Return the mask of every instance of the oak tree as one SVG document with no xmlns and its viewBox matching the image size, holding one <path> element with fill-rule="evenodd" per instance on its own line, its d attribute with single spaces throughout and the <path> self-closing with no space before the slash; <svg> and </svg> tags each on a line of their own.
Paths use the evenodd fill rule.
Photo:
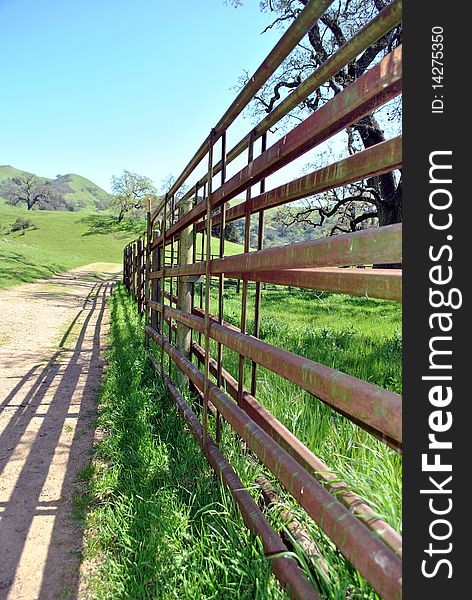
<svg viewBox="0 0 472 600">
<path fill-rule="evenodd" d="M 266 113 L 270 113 L 276 105 L 353 36 L 361 28 L 389 4 L 388 0 L 335 0 L 331 6 L 322 16 L 255 97 L 250 108 L 253 118 L 258 121 Z M 402 222 L 402 183 L 401 170 L 369 178 L 350 186 L 309 199 L 292 207 L 279 210 L 279 217 L 288 226 L 294 222 L 308 223 L 315 227 L 325 226 L 328 221 L 331 225 L 331 234 L 340 231 L 352 231 L 376 224 L 385 225 Z M 315 111 L 358 78 L 388 53 L 402 43 L 402 29 L 400 24 L 367 49 L 307 98 L 286 118 L 285 127 L 289 121 L 299 122 Z M 401 102 L 397 100 L 389 103 L 386 107 L 364 117 L 345 131 L 345 147 L 349 155 L 378 144 L 386 139 L 385 129 L 397 134 L 401 127 Z M 289 25 L 302 11 L 308 0 L 261 0 L 260 8 L 271 16 L 271 22 L 264 31 L 277 27 L 283 28 Z M 240 79 L 239 86 L 243 85 L 250 79 L 247 71 Z M 242 0 L 231 0 L 233 5 L 238 6 Z M 315 169 L 323 165 L 314 164 Z"/>
<path fill-rule="evenodd" d="M 121 175 L 112 177 L 112 194 L 110 198 L 110 207 L 118 212 L 117 216 L 118 222 L 121 222 L 127 214 L 134 211 L 138 211 L 145 208 L 148 199 L 152 201 L 157 195 L 157 191 L 151 180 L 147 177 L 125 170 Z"/>
<path fill-rule="evenodd" d="M 33 174 L 25 173 L 12 178 L 8 180 L 0 186 L 0 196 L 4 198 L 7 203 L 15 206 L 25 204 L 28 210 L 38 209 L 57 210 L 73 210 L 73 204 L 67 200 L 66 195 L 71 190 L 65 181 L 60 176 L 54 180 L 47 180 L 41 179 Z"/>
</svg>

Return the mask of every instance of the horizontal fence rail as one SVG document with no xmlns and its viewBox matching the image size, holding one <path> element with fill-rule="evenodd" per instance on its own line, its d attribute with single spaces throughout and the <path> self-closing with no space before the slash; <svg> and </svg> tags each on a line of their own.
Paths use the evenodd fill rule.
<svg viewBox="0 0 472 600">
<path fill-rule="evenodd" d="M 228 128 L 331 5 L 331 0 L 310 0 L 212 130 L 156 208 L 148 207 L 146 232 L 123 250 L 123 281 L 145 316 L 145 342 L 153 367 L 166 383 L 172 400 L 216 473 L 230 490 L 248 528 L 259 536 L 276 577 L 293 598 L 320 598 L 319 593 L 272 527 L 220 449 L 221 420 L 225 420 L 248 447 L 383 599 L 401 599 L 401 536 L 265 407 L 257 391 L 259 366 L 300 388 L 400 453 L 402 445 L 402 396 L 261 339 L 261 299 L 266 285 L 306 289 L 401 302 L 402 225 L 395 224 L 264 249 L 265 211 L 402 168 L 402 136 L 381 142 L 266 191 L 266 178 L 353 124 L 402 93 L 402 48 L 398 46 L 278 140 L 268 143 L 269 130 L 292 110 L 401 22 L 402 1 L 394 0 L 327 59 L 230 150 L 225 147 Z M 227 256 L 224 233 L 227 223 L 241 219 L 244 223 L 244 242 L 239 253 Z M 225 287 L 236 283 L 241 302 L 239 326 L 224 321 Z M 223 348 L 238 355 L 238 372 L 232 373 L 223 364 Z M 248 332 L 248 286 L 255 290 L 254 319 Z M 247 151 L 247 164 L 228 177 L 228 165 Z M 202 405 L 194 409 L 182 394 L 186 386 Z M 257 231 L 257 247 L 249 246 L 252 227 Z M 206 173 L 197 177 L 197 170 L 206 162 Z M 210 310 L 212 296 L 217 307 L 213 315 Z"/>
</svg>

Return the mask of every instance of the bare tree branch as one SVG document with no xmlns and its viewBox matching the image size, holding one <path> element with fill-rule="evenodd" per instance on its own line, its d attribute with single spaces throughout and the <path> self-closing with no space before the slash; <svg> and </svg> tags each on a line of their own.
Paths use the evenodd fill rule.
<svg viewBox="0 0 472 600">
<path fill-rule="evenodd" d="M 362 27 L 389 4 L 389 0 L 337 0 L 312 27 L 304 39 L 259 92 L 252 109 L 254 120 L 262 113 L 269 113 L 281 98 L 282 90 L 294 89 Z M 298 223 L 319 227 L 338 218 L 339 223 L 335 231 L 364 227 L 376 220 L 382 225 L 400 222 L 402 217 L 402 196 L 401 173 L 395 172 L 372 177 L 344 190 L 341 195 L 331 191 L 329 198 L 324 195 L 322 204 L 292 208 L 287 214 L 287 225 Z M 401 43 L 402 29 L 400 24 L 368 48 L 356 59 L 342 69 L 307 98 L 302 101 L 278 127 L 282 127 L 293 118 L 300 120 L 314 112 L 351 84 L 358 77 L 367 71 L 376 62 Z M 401 123 L 401 110 L 399 102 L 391 109 L 387 108 L 365 117 L 346 129 L 346 150 L 350 155 L 385 141 L 384 127 L 393 130 L 391 123 Z M 261 0 L 261 8 L 271 13 L 272 23 L 266 30 L 278 24 L 285 23 L 307 4 L 309 0 Z"/>
</svg>

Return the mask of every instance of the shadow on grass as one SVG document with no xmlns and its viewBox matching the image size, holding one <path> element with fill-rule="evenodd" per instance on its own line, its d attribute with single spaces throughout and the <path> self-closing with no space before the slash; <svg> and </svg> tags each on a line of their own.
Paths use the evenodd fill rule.
<svg viewBox="0 0 472 600">
<path fill-rule="evenodd" d="M 49 277 L 60 271 L 65 269 L 64 265 L 56 264 L 52 264 L 46 265 L 35 262 L 26 258 L 22 254 L 8 249 L 8 253 L 3 252 L 0 262 L 0 288 L 9 287 L 21 283 L 27 283 L 37 279 Z"/>
<path fill-rule="evenodd" d="M 99 235 L 111 235 L 117 239 L 124 239 L 133 235 L 138 236 L 145 230 L 145 221 L 133 219 L 125 219 L 119 223 L 116 217 L 108 215 L 89 215 L 76 221 L 88 226 L 88 230 L 82 234 L 83 237 Z"/>
</svg>

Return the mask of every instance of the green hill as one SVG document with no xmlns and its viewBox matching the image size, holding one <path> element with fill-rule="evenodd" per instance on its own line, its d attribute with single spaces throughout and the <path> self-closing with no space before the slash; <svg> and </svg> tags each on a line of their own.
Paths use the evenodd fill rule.
<svg viewBox="0 0 472 600">
<path fill-rule="evenodd" d="M 91 181 L 77 174 L 67 174 L 66 176 L 69 187 L 72 189 L 72 192 L 66 195 L 70 199 L 76 202 L 84 202 L 84 208 L 103 210 L 106 206 L 106 202 L 109 195 L 107 192 Z"/>
<path fill-rule="evenodd" d="M 66 196 L 69 201 L 71 201 L 78 211 L 85 209 L 95 211 L 105 209 L 108 196 L 107 192 L 91 181 L 77 174 L 65 174 L 63 176 L 71 190 Z M 0 166 L 0 184 L 8 179 L 22 175 L 31 173 L 17 169 L 9 165 Z M 41 180 L 50 181 L 52 180 L 49 178 L 38 176 Z"/>
<path fill-rule="evenodd" d="M 0 165 L 0 183 L 2 183 L 8 179 L 24 174 L 31 174 L 28 172 L 19 170 L 9 165 Z"/>
</svg>

